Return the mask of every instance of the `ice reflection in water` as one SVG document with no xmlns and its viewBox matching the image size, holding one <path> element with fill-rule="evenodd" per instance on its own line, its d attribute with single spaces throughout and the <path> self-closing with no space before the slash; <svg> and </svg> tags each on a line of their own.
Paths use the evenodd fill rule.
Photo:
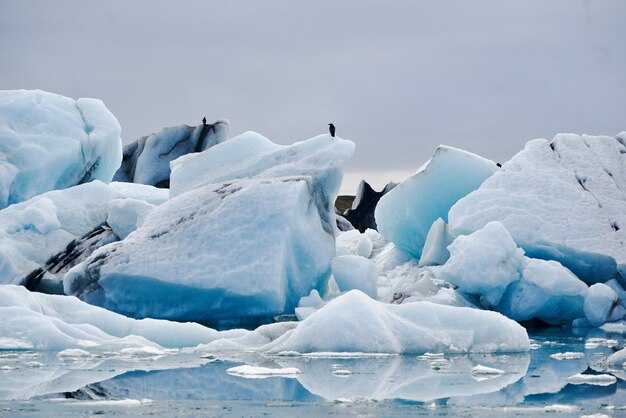
<svg viewBox="0 0 626 418">
<path fill-rule="evenodd" d="M 261 408 L 268 402 L 296 402 L 323 414 L 340 404 L 362 400 L 374 401 L 393 409 L 411 407 L 406 402 L 414 402 L 422 408 L 432 404 L 440 408 L 448 408 L 450 413 L 469 411 L 473 414 L 494 415 L 495 411 L 517 413 L 547 411 L 564 404 L 572 408 L 564 413 L 574 414 L 607 412 L 607 408 L 626 407 L 626 389 L 624 370 L 608 370 L 619 379 L 614 385 L 602 386 L 568 384 L 568 377 L 578 374 L 608 373 L 601 360 L 625 345 L 623 335 L 606 333 L 598 330 L 570 332 L 551 329 L 533 333 L 532 337 L 538 348 L 524 354 L 490 355 L 477 354 L 467 355 L 390 356 L 374 358 L 269 357 L 251 353 L 233 354 L 221 359 L 203 358 L 194 353 L 171 353 L 164 355 L 60 358 L 54 353 L 30 352 L 0 352 L 0 404 L 0 408 L 11 409 L 29 399 L 29 405 L 74 405 L 73 413 L 80 414 L 84 405 L 101 406 L 104 400 L 133 400 L 137 408 L 166 408 L 157 412 L 164 413 L 175 402 L 201 401 L 200 405 L 225 401 L 261 402 Z M 226 370 L 241 363 L 273 368 L 295 367 L 303 372 L 295 378 L 272 377 L 265 379 L 248 379 L 228 374 Z M 505 372 L 476 376 L 471 370 L 479 365 Z M 561 359 L 552 355 L 567 352 L 585 353 L 583 357 Z M 617 347 L 609 344 L 608 340 L 617 340 Z"/>
</svg>

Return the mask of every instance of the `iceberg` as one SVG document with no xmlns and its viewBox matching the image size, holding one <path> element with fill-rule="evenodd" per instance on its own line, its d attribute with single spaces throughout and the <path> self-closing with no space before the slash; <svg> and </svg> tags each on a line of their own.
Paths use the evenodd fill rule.
<svg viewBox="0 0 626 418">
<path fill-rule="evenodd" d="M 523 321 L 535 318 L 552 325 L 566 324 L 583 315 L 583 305 L 588 289 L 587 285 L 579 279 L 570 271 L 557 262 L 536 259 L 526 258 L 526 264 L 523 271 L 521 280 L 509 286 L 497 309 L 500 312 L 517 321 Z"/>
<path fill-rule="evenodd" d="M 64 279 L 64 291 L 91 303 L 133 317 L 150 317 L 187 321 L 216 322 L 225 321 L 264 322 L 273 316 L 292 311 L 301 297 L 314 289 L 324 290 L 334 252 L 334 237 L 323 229 L 319 213 L 311 200 L 311 185 L 307 178 L 290 177 L 264 180 L 242 180 L 230 183 L 204 186 L 170 199 L 149 213 L 140 227 L 123 240 L 101 248 L 88 259 L 68 272 Z"/>
<path fill-rule="evenodd" d="M 431 158 L 412 176 L 405 180 L 382 197 L 376 206 L 375 217 L 380 233 L 388 240 L 417 259 L 421 256 L 423 247 L 432 224 L 439 218 L 447 223 L 449 209 L 460 199 L 476 189 L 498 169 L 495 162 L 463 150 L 441 145 L 436 149 Z"/>
<path fill-rule="evenodd" d="M 33 289 L 46 272 L 57 276 L 57 282 L 74 265 L 87 258 L 96 248 L 120 239 L 118 233 L 124 235 L 141 223 L 147 212 L 153 208 L 152 204 L 129 197 L 126 192 L 136 197 L 151 197 L 153 187 L 141 185 L 130 189 L 113 187 L 97 180 L 62 190 L 50 191 L 24 202 L 14 204 L 0 211 L 0 283 L 24 284 Z M 153 202 L 158 203 L 158 199 L 152 198 Z M 34 276 L 27 278 L 32 271 Z"/>
<path fill-rule="evenodd" d="M 551 324 L 569 323 L 573 320 L 583 316 L 583 303 L 588 287 L 570 271 L 557 262 L 529 258 L 524 255 L 524 251 L 518 247 L 502 224 L 494 221 L 489 223 L 483 228 L 469 235 L 457 237 L 449 247 L 450 257 L 440 270 L 440 277 L 457 286 L 461 292 L 477 296 L 484 307 L 496 310 L 517 321 L 523 321 L 535 318 Z"/>
<path fill-rule="evenodd" d="M 50 190 L 63 189 L 94 180 L 110 182 L 122 159 L 122 141 L 120 137 L 121 128 L 117 120 L 99 99 L 81 99 L 75 100 L 59 95 L 38 90 L 0 91 L 0 209 L 12 204 L 24 201 Z"/>
<path fill-rule="evenodd" d="M 172 163 L 170 199 L 149 213 L 141 226 L 120 242 L 101 248 L 83 263 L 69 271 L 64 280 L 64 291 L 91 303 L 137 318 L 147 317 L 215 323 L 230 322 L 266 323 L 273 316 L 293 312 L 301 297 L 316 289 L 324 293 L 331 270 L 330 264 L 335 252 L 335 222 L 333 204 L 340 184 L 344 166 L 354 149 L 354 143 L 324 135 L 286 147 L 276 145 L 257 134 L 249 133 L 217 145 L 202 153 L 185 155 Z"/>
<path fill-rule="evenodd" d="M 589 290 L 584 300 L 584 312 L 586 320 L 593 326 L 600 326 L 607 322 L 613 322 L 623 318 L 626 314 L 626 309 L 620 305 L 620 300 L 617 293 L 607 285 L 600 283 L 589 286 Z"/>
<path fill-rule="evenodd" d="M 99 180 L 67 189 L 51 191 L 24 202 L 12 205 L 0 211 L 0 281 L 5 284 L 9 283 L 20 284 L 29 272 L 45 264 L 50 257 L 64 250 L 69 243 L 80 238 L 105 222 L 108 216 L 107 203 L 112 200 L 125 197 L 120 193 L 116 192 Z"/>
<path fill-rule="evenodd" d="M 81 350 L 89 353 L 95 351 L 101 352 L 113 350 L 119 352 L 125 348 L 134 347 L 158 347 L 174 348 L 191 347 L 214 340 L 220 334 L 216 331 L 194 323 L 178 323 L 153 319 L 135 320 L 83 302 L 73 297 L 30 292 L 22 286 L 2 285 L 0 292 L 0 349 L 71 350 Z"/>
<path fill-rule="evenodd" d="M 358 290 L 353 290 L 338 297 L 305 319 L 294 329 L 287 332 L 273 342 L 264 347 L 264 351 L 277 353 L 282 352 L 297 352 L 301 353 L 324 352 L 403 353 L 416 353 L 435 352 L 439 353 L 500 352 L 523 352 L 529 350 L 530 343 L 525 329 L 515 322 L 496 312 L 440 305 L 427 302 L 420 302 L 398 305 L 377 302 Z"/>
<path fill-rule="evenodd" d="M 448 222 L 451 232 L 456 236 L 477 231 L 492 221 L 499 221 L 505 226 L 515 241 L 530 257 L 558 261 L 588 284 L 626 277 L 626 168 L 623 156 L 626 151 L 626 132 L 614 137 L 565 134 L 558 135 L 551 141 L 539 139 L 528 142 L 523 150 L 515 156 L 475 191 L 462 198 L 450 209 Z"/>
<path fill-rule="evenodd" d="M 165 128 L 158 132 L 141 138 L 136 141 L 125 146 L 121 166 L 114 175 L 113 180 L 123 182 L 146 184 L 168 189 L 170 181 L 170 162 L 183 155 L 190 153 L 198 153 L 227 140 L 229 136 L 229 130 L 228 121 L 220 120 L 210 124 L 204 124 L 196 126 L 183 125 Z"/>
<path fill-rule="evenodd" d="M 519 249 L 505 228 L 499 222 L 493 222 L 488 224 L 482 229 L 469 235 L 458 237 L 448 248 L 451 257 L 444 265 L 441 272 L 441 277 L 447 281 L 459 287 L 463 292 L 480 296 L 482 302 L 485 307 L 492 307 L 498 305 L 508 286 L 513 282 L 520 280 L 522 271 L 525 263 L 523 250 Z"/>
<path fill-rule="evenodd" d="M 372 261 L 364 257 L 356 255 L 344 255 L 333 258 L 332 265 L 332 272 L 336 283 L 340 291 L 347 291 L 357 289 L 375 299 L 377 296 L 377 279 L 378 277 L 376 267 Z"/>
</svg>

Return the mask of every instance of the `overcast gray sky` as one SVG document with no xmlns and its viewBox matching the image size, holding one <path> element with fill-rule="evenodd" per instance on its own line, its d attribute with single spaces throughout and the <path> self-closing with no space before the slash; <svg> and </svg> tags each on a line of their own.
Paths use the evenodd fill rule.
<svg viewBox="0 0 626 418">
<path fill-rule="evenodd" d="M 502 162 L 519 151 L 527 140 L 539 137 L 551 138 L 558 132 L 613 134 L 626 129 L 626 1 L 543 0 L 529 1 L 257 1 L 58 1 L 0 0 L 0 89 L 39 88 L 72 97 L 100 97 L 120 121 L 125 142 L 174 124 L 198 124 L 204 115 L 208 119 L 229 118 L 232 136 L 252 129 L 283 145 L 327 131 L 327 122 L 335 122 L 339 136 L 356 141 L 358 148 L 349 166 L 348 183 L 364 175 L 378 185 L 417 169 L 440 143 L 466 149 Z"/>
</svg>

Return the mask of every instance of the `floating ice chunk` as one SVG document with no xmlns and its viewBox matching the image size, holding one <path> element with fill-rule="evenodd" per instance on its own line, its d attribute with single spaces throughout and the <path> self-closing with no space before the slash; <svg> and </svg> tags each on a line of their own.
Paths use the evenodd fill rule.
<svg viewBox="0 0 626 418">
<path fill-rule="evenodd" d="M 32 293 L 20 286 L 5 285 L 0 287 L 0 333 L 3 337 L 2 345 L 4 349 L 19 349 L 27 347 L 32 349 L 47 350 L 77 349 L 83 351 L 119 349 L 130 347 L 162 346 L 167 347 L 191 347 L 212 341 L 220 334 L 216 331 L 193 323 L 184 324 L 152 319 L 136 320 L 87 304 L 73 297 Z"/>
<path fill-rule="evenodd" d="M 333 275 L 338 286 L 341 291 L 347 291 L 357 289 L 363 292 L 372 298 L 376 298 L 377 294 L 377 272 L 374 263 L 366 258 L 359 256 L 346 255 L 335 257 L 332 262 L 332 269 Z"/>
<path fill-rule="evenodd" d="M 67 349 L 60 351 L 57 355 L 57 357 L 62 358 L 68 359 L 79 358 L 86 358 L 91 357 L 94 355 L 93 354 L 87 351 L 80 349 Z"/>
<path fill-rule="evenodd" d="M 623 322 L 606 323 L 599 327 L 604 331 L 610 333 L 617 333 L 626 334 L 626 322 L 622 321 Z"/>
<path fill-rule="evenodd" d="M 606 347 L 615 347 L 618 345 L 618 341 L 614 339 L 598 338 L 590 338 L 586 340 L 585 344 L 585 348 L 588 349 L 592 349 L 603 346 Z"/>
<path fill-rule="evenodd" d="M 357 246 L 360 239 L 362 235 L 358 230 L 354 229 L 353 230 L 342 232 L 337 235 L 336 240 L 336 253 L 338 256 L 347 255 L 357 255 Z"/>
<path fill-rule="evenodd" d="M 626 166 L 624 137 L 558 135 L 551 141 L 540 139 L 527 142 L 526 147 L 476 190 L 457 202 L 450 210 L 448 222 L 453 235 L 467 234 L 480 229 L 492 221 L 500 221 L 530 257 L 557 260 L 588 284 L 602 282 L 619 274 L 626 278 Z"/>
<path fill-rule="evenodd" d="M 458 286 L 460 291 L 480 297 L 480 301 L 483 306 L 494 309 L 517 321 L 523 321 L 535 318 L 551 324 L 569 323 L 583 315 L 583 303 L 587 290 L 587 285 L 577 278 L 574 274 L 557 262 L 529 258 L 525 257 L 522 249 L 518 248 L 505 228 L 498 222 L 490 222 L 482 229 L 466 236 L 460 236 L 448 247 L 451 256 L 441 270 L 440 277 Z"/>
<path fill-rule="evenodd" d="M 424 247 L 419 262 L 419 266 L 442 265 L 447 261 L 450 256 L 450 254 L 447 248 L 450 243 L 451 245 L 452 239 L 447 230 L 447 224 L 439 217 L 432 225 L 425 240 Z"/>
<path fill-rule="evenodd" d="M 98 181 L 89 183 L 63 190 L 51 191 L 28 201 L 13 205 L 0 211 L 0 283 L 20 283 L 28 273 L 42 265 L 52 256 L 64 250 L 71 241 L 79 238 L 107 220 L 107 202 L 113 199 L 125 197 Z"/>
<path fill-rule="evenodd" d="M 271 368 L 248 365 L 244 365 L 240 366 L 228 368 L 227 373 L 246 378 L 256 378 L 281 377 L 294 378 L 302 372 L 299 369 L 294 367 L 290 368 Z"/>
<path fill-rule="evenodd" d="M 506 371 L 498 369 L 485 366 L 479 364 L 472 368 L 472 376 L 475 380 L 479 381 L 489 379 L 501 375 Z"/>
<path fill-rule="evenodd" d="M 559 360 L 563 360 L 580 359 L 585 357 L 585 354 L 581 352 L 565 352 L 561 353 L 555 353 L 550 355 L 550 357 Z"/>
<path fill-rule="evenodd" d="M 147 398 L 141 399 L 129 399 L 107 400 L 100 400 L 78 401 L 71 401 L 71 405 L 86 407 L 133 407 L 149 405 L 155 402 L 151 399 Z"/>
<path fill-rule="evenodd" d="M 498 169 L 494 162 L 463 150 L 441 145 L 435 151 L 430 160 L 426 163 L 412 176 L 405 180 L 380 199 L 376 208 L 375 216 L 379 231 L 384 237 L 419 260 L 430 226 L 440 217 L 447 223 L 449 209 L 460 199 L 476 189 Z"/>
<path fill-rule="evenodd" d="M 0 208 L 29 199 L 50 190 L 61 189 L 98 179 L 108 183 L 120 164 L 122 156 L 122 144 L 119 123 L 100 100 L 92 99 L 73 100 L 59 95 L 38 90 L 0 91 Z"/>
<path fill-rule="evenodd" d="M 410 303 L 418 301 L 425 301 L 452 306 L 477 307 L 475 304 L 470 302 L 449 283 L 439 278 L 441 267 L 418 267 L 417 262 L 414 260 L 405 263 L 388 272 L 383 273 L 378 279 L 379 287 L 379 300 L 390 303 L 398 304 L 403 303 Z"/>
<path fill-rule="evenodd" d="M 442 278 L 458 286 L 466 293 L 480 295 L 485 306 L 490 307 L 496 306 L 499 302 L 509 284 L 519 280 L 525 264 L 524 251 L 518 248 L 505 228 L 499 222 L 493 222 L 488 224 L 482 229 L 467 236 L 460 236 L 448 247 L 450 258 L 443 267 L 441 274 Z"/>
<path fill-rule="evenodd" d="M 617 293 L 609 287 L 601 283 L 591 285 L 584 301 L 584 310 L 585 316 L 591 325 L 595 326 L 599 326 L 607 322 L 615 321 L 621 319 L 626 314 L 626 310 L 620 305 Z"/>
<path fill-rule="evenodd" d="M 577 385 L 582 384 L 594 385 L 601 386 L 608 386 L 616 383 L 617 379 L 616 377 L 608 374 L 599 374 L 595 375 L 585 374 L 577 374 L 567 378 L 568 383 Z"/>
<path fill-rule="evenodd" d="M 324 303 L 317 290 L 313 289 L 308 296 L 301 297 L 298 305 L 295 309 L 295 313 L 298 320 L 301 321 L 320 308 Z"/>
<path fill-rule="evenodd" d="M 369 258 L 372 254 L 373 246 L 371 239 L 366 235 L 362 235 L 359 239 L 357 243 L 357 247 L 356 249 L 357 255 L 365 258 Z"/>
<path fill-rule="evenodd" d="M 332 373 L 333 375 L 341 377 L 347 377 L 352 375 L 352 373 L 350 370 L 344 369 L 336 369 L 338 370 L 333 370 Z"/>
<path fill-rule="evenodd" d="M 368 229 L 363 233 L 361 233 L 357 230 L 352 230 L 340 233 L 336 239 L 336 248 L 338 256 L 345 255 L 358 255 L 367 258 L 372 258 L 379 254 L 388 243 L 376 230 Z"/>
<path fill-rule="evenodd" d="M 88 183 L 62 190 L 55 190 L 0 210 L 0 283 L 22 284 L 30 286 L 26 277 L 32 272 L 41 268 L 41 287 L 46 281 L 59 283 L 67 270 L 87 257 L 98 247 L 120 239 L 107 224 L 108 219 L 116 226 L 117 232 L 128 233 L 133 226 L 133 215 L 125 209 L 133 209 L 138 214 L 134 224 L 139 223 L 149 206 L 137 200 L 132 203 L 125 203 L 129 189 L 135 200 L 142 195 L 149 199 L 151 186 L 137 185 L 130 189 L 113 187 L 96 180 Z M 110 204 L 115 199 L 118 209 L 112 209 Z M 43 278 L 45 272 L 51 273 Z M 112 210 L 115 214 L 110 216 Z"/>
<path fill-rule="evenodd" d="M 133 231 L 142 225 L 146 216 L 155 206 L 144 201 L 128 198 L 123 199 L 115 199 L 108 202 L 108 209 L 107 224 L 111 227 L 113 231 L 120 239 L 124 239 Z"/>
<path fill-rule="evenodd" d="M 195 126 L 183 125 L 165 128 L 158 132 L 141 138 L 134 142 L 124 146 L 122 165 L 115 174 L 114 180 L 118 181 L 138 183 L 169 188 L 170 178 L 170 162 L 181 156 L 189 153 L 200 152 L 227 140 L 229 135 L 229 129 L 228 122 L 223 119 L 212 124 L 206 124 Z"/>
<path fill-rule="evenodd" d="M 301 297 L 314 289 L 323 290 L 330 274 L 330 264 L 334 251 L 333 231 L 324 229 L 320 214 L 311 194 L 312 186 L 308 177 L 289 177 L 272 179 L 250 179 L 205 186 L 172 198 L 150 212 L 142 225 L 124 240 L 101 248 L 82 264 L 75 267 L 64 278 L 65 291 L 86 301 L 130 316 L 218 322 L 224 320 L 251 321 L 266 320 L 271 316 L 293 311 Z"/>
<path fill-rule="evenodd" d="M 583 302 L 588 289 L 587 285 L 556 261 L 550 261 L 527 258 L 523 271 L 521 280 L 510 285 L 507 290 L 497 309 L 510 318 L 520 321 L 530 320 L 534 318 L 539 319 L 549 324 L 559 324 L 568 323 L 583 315 Z"/>
<path fill-rule="evenodd" d="M 338 297 L 300 323 L 297 328 L 264 347 L 268 352 L 297 351 L 302 353 L 332 351 L 337 352 L 405 353 L 444 352 L 460 353 L 471 352 L 517 352 L 529 350 L 529 339 L 523 327 L 498 313 L 474 309 L 445 306 L 426 302 L 418 302 L 400 305 L 391 305 L 375 301 L 356 289 Z"/>
</svg>

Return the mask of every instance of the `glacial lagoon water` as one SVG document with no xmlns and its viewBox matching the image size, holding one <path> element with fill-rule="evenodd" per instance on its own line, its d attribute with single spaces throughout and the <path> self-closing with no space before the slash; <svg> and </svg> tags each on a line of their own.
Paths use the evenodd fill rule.
<svg viewBox="0 0 626 418">
<path fill-rule="evenodd" d="M 235 353 L 211 355 L 180 351 L 157 355 L 145 352 L 106 353 L 100 356 L 60 356 L 55 352 L 19 351 L 0 351 L 0 417 L 61 416 L 67 417 L 100 415 L 127 416 L 312 416 L 484 416 L 488 417 L 551 416 L 626 416 L 626 369 L 607 370 L 601 361 L 624 344 L 624 336 L 595 329 L 575 331 L 549 328 L 531 332 L 533 348 L 529 353 L 498 355 L 421 355 L 356 357 L 292 356 L 268 357 L 253 353 Z M 296 367 L 302 372 L 294 376 L 259 378 L 242 377 L 230 374 L 227 370 L 242 363 L 274 368 Z M 580 373 L 584 382 L 588 375 L 611 375 L 618 378 L 595 379 L 595 383 L 581 383 Z M 488 374 L 476 373 L 478 365 L 501 371 Z"/>
</svg>

